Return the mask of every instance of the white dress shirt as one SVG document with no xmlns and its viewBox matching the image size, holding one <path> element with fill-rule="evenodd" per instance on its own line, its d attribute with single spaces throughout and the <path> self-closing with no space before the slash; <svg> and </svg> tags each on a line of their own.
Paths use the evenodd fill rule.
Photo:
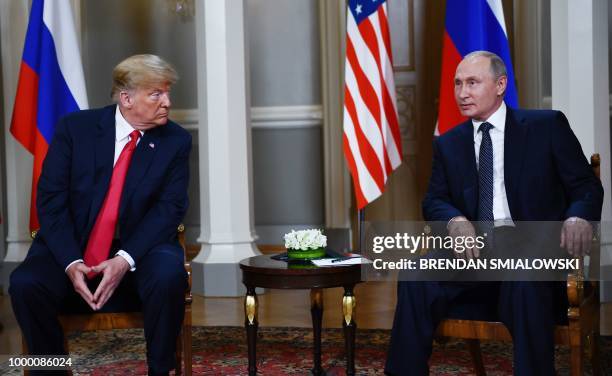
<svg viewBox="0 0 612 376">
<path fill-rule="evenodd" d="M 125 119 L 121 113 L 117 105 L 115 116 L 115 140 L 114 159 L 113 166 L 115 165 L 122 151 L 130 140 L 129 135 L 135 130 Z M 118 250 L 115 255 L 121 256 L 129 263 L 131 272 L 135 270 L 135 262 L 129 254 L 123 250 Z M 66 268 L 66 272 L 75 262 L 83 262 L 83 259 L 77 259 L 69 264 Z M 145 133 L 140 130 L 141 136 Z M 137 143 L 139 143 L 141 138 L 138 138 Z"/>
<path fill-rule="evenodd" d="M 489 132 L 491 138 L 493 150 L 493 215 L 496 227 L 503 225 L 513 225 L 506 194 L 504 175 L 504 137 L 507 108 L 503 101 L 501 105 L 486 121 L 493 126 Z M 474 136 L 474 145 L 477 169 L 479 166 L 479 157 L 480 147 L 482 140 L 482 132 L 478 132 L 480 125 L 484 122 L 480 121 L 472 120 Z"/>
</svg>

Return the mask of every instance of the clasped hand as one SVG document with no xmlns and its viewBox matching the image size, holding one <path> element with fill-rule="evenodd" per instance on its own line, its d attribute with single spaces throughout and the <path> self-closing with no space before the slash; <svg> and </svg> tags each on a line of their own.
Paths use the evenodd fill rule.
<svg viewBox="0 0 612 376">
<path fill-rule="evenodd" d="M 94 311 L 100 310 L 112 295 L 126 273 L 130 268 L 129 263 L 122 257 L 116 256 L 113 258 L 105 261 L 93 267 L 87 267 L 84 263 L 78 262 L 70 266 L 66 272 L 72 283 L 75 290 Z M 91 272 L 99 273 L 103 276 L 95 292 L 92 294 L 87 285 L 87 274 Z"/>
</svg>

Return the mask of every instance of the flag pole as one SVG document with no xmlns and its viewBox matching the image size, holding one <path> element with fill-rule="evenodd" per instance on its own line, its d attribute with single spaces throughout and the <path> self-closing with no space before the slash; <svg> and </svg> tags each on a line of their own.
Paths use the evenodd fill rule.
<svg viewBox="0 0 612 376">
<path fill-rule="evenodd" d="M 358 252 L 365 250 L 365 206 L 383 194 L 388 175 L 402 163 L 402 141 L 396 103 L 386 103 L 390 100 L 395 102 L 395 87 L 393 71 L 384 67 L 393 67 L 391 48 L 391 39 L 387 17 L 388 12 L 387 1 L 361 1 L 351 0 L 347 3 L 346 32 L 346 64 L 344 86 L 345 90 L 343 120 L 343 150 L 353 182 L 357 212 L 357 238 L 353 238 L 353 248 Z M 383 149 L 372 152 L 371 148 L 362 149 L 363 135 L 367 135 L 366 142 L 372 145 L 383 145 Z M 357 115 L 367 111 L 372 111 L 385 117 L 386 121 L 380 124 L 375 117 Z M 377 45 L 381 48 L 372 49 L 368 41 L 378 39 L 382 42 Z M 381 29 L 377 32 L 370 25 L 374 24 Z M 369 129 L 380 129 L 380 132 L 370 132 Z M 354 72 L 358 72 L 361 78 L 357 80 Z"/>
<path fill-rule="evenodd" d="M 364 233 L 365 211 L 365 206 L 363 209 L 359 209 L 357 213 L 358 217 L 358 253 L 363 254 L 364 238 Z"/>
</svg>

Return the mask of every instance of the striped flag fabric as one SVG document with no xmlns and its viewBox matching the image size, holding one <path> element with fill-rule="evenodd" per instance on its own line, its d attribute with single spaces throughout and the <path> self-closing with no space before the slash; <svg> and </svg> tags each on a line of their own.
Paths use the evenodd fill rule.
<svg viewBox="0 0 612 376">
<path fill-rule="evenodd" d="M 486 50 L 494 53 L 504 60 L 507 69 L 508 79 L 505 101 L 508 106 L 514 108 L 518 107 L 518 99 L 506 28 L 504 18 L 504 14 L 501 0 L 447 0 L 446 5 L 445 28 L 443 39 L 442 63 L 439 102 L 438 122 L 436 131 L 436 135 L 442 134 L 466 120 L 460 113 L 454 97 L 454 77 L 457 66 L 464 57 L 471 52 L 479 50 Z"/>
<path fill-rule="evenodd" d="M 391 45 L 387 12 L 387 3 L 383 0 L 348 0 L 347 22 L 343 133 L 343 149 L 353 181 L 358 210 L 377 198 L 383 193 L 387 179 L 391 172 L 402 163 L 402 149 L 396 104 Z"/>
<path fill-rule="evenodd" d="M 69 0 L 33 0 L 30 12 L 12 117 L 10 131 L 19 143 L 34 156 L 30 214 L 30 230 L 37 230 L 39 226 L 36 210 L 36 189 L 43 162 L 53 135 L 56 123 L 63 115 L 88 107 L 83 70 L 75 26 Z"/>
</svg>

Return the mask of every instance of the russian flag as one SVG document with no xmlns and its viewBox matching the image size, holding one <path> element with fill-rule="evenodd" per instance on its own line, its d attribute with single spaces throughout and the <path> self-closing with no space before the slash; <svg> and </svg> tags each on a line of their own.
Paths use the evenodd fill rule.
<svg viewBox="0 0 612 376">
<path fill-rule="evenodd" d="M 88 107 L 82 64 L 73 16 L 69 0 L 33 0 L 26 35 L 10 130 L 13 135 L 34 157 L 30 215 L 30 230 L 37 230 L 39 226 L 36 210 L 36 188 L 48 147 L 51 141 L 57 121 L 66 114 Z"/>
<path fill-rule="evenodd" d="M 442 134 L 467 119 L 460 114 L 454 96 L 454 77 L 457 66 L 464 56 L 474 51 L 485 50 L 495 53 L 503 59 L 507 68 L 508 82 L 505 98 L 506 105 L 514 108 L 518 107 L 518 100 L 513 69 L 504 18 L 504 14 L 501 0 L 447 0 L 446 8 L 445 29 L 443 39 L 442 66 L 440 88 L 438 120 L 436 134 Z"/>
</svg>

